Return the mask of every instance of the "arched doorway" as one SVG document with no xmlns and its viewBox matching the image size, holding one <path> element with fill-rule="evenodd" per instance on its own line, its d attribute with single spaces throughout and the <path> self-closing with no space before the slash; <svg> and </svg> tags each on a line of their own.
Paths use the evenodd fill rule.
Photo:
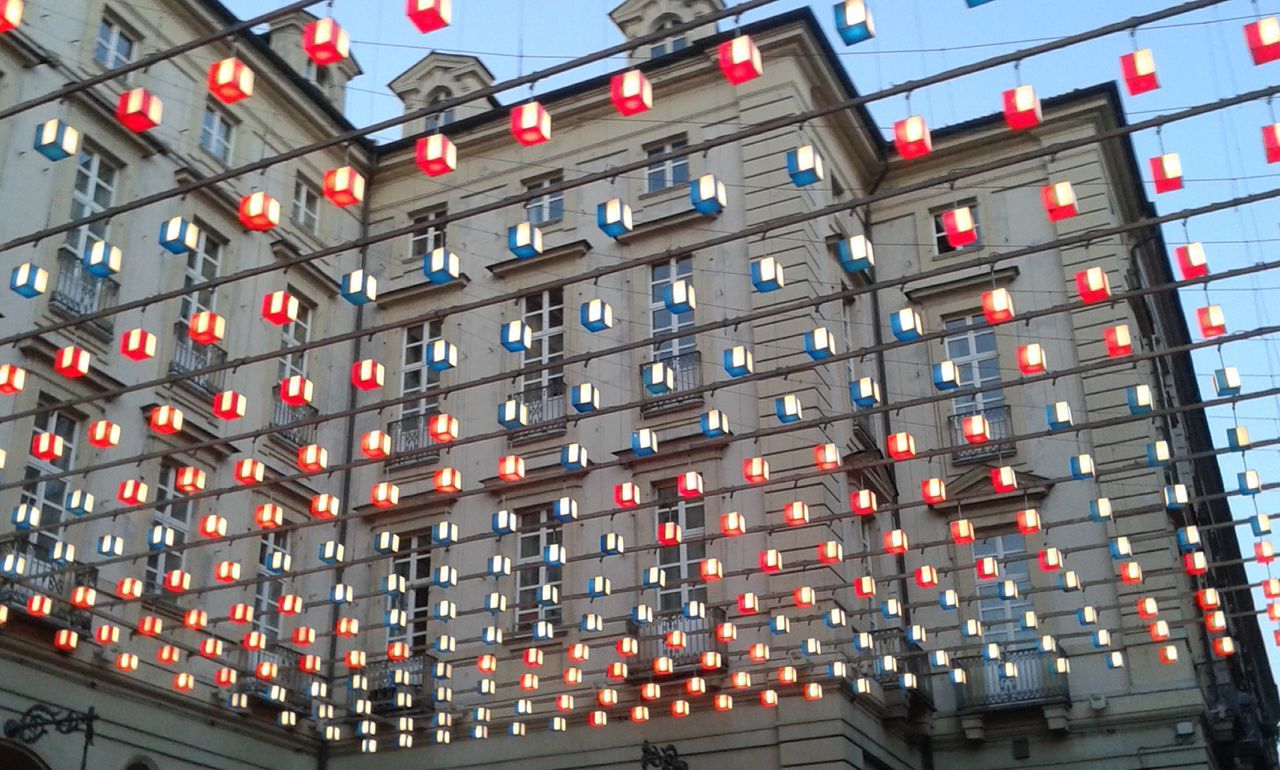
<svg viewBox="0 0 1280 770">
<path fill-rule="evenodd" d="M 48 764 L 44 762 L 33 752 L 19 744 L 4 740 L 0 740 L 0 768 L 7 770 L 51 770 Z"/>
</svg>

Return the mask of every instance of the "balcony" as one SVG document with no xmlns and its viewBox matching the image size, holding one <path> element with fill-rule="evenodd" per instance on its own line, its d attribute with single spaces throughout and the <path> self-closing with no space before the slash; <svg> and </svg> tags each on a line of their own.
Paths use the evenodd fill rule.
<svg viewBox="0 0 1280 770">
<path fill-rule="evenodd" d="M 654 394 L 644 389 L 642 395 L 641 414 L 648 415 L 703 404 L 703 398 L 700 392 L 696 393 L 687 392 L 702 387 L 702 360 L 700 351 L 695 350 L 679 354 L 660 353 L 654 356 L 654 361 L 661 361 L 671 368 L 673 375 L 673 387 L 668 393 Z M 645 369 L 650 366 L 651 362 L 642 365 L 639 373 L 642 381 Z"/>
<path fill-rule="evenodd" d="M 433 712 L 432 681 L 436 660 L 432 655 L 418 654 L 403 661 L 380 660 L 371 663 L 365 668 L 370 687 L 369 696 L 373 713 L 378 715 L 395 716 L 429 713 Z M 397 703 L 397 696 L 402 693 L 412 696 L 412 705 L 403 706 Z"/>
<path fill-rule="evenodd" d="M 78 567 L 73 570 L 64 570 L 62 565 L 50 559 L 46 550 L 27 541 L 14 541 L 0 546 L 0 558 L 12 554 L 19 554 L 26 559 L 26 571 L 24 580 L 22 584 L 6 581 L 0 583 L 0 602 L 13 608 L 25 611 L 28 599 L 37 594 L 48 596 L 54 600 L 50 618 L 59 623 L 63 623 L 87 637 L 92 629 L 92 613 L 74 608 L 69 604 L 74 588 L 82 586 L 96 587 L 98 579 L 98 569 L 93 567 Z"/>
<path fill-rule="evenodd" d="M 917 683 L 916 693 L 923 697 L 932 705 L 933 699 L 931 673 L 927 657 L 918 649 L 908 644 L 904 628 L 893 627 L 872 631 L 874 649 L 877 655 L 893 655 L 898 661 L 899 669 L 898 673 L 876 671 L 875 676 L 885 692 L 902 689 L 899 675 L 903 673 L 911 673 L 915 675 Z"/>
<path fill-rule="evenodd" d="M 565 433 L 568 428 L 562 422 L 550 427 L 544 424 L 564 418 L 566 414 L 567 398 L 566 387 L 563 380 L 557 380 L 545 386 L 527 388 L 523 391 L 514 395 L 513 399 L 527 407 L 529 427 L 512 432 L 511 443 L 523 443 Z"/>
<path fill-rule="evenodd" d="M 300 422 L 318 417 L 320 413 L 317 408 L 309 404 L 295 407 L 282 402 L 279 397 L 279 384 L 273 388 L 274 405 L 271 426 L 276 430 L 272 435 L 297 447 L 315 443 L 319 424 L 313 423 L 302 425 L 295 425 Z"/>
<path fill-rule="evenodd" d="M 1006 405 L 1001 405 L 984 409 L 976 409 L 955 414 L 948 418 L 949 426 L 952 437 L 952 445 L 955 449 L 952 456 L 952 462 L 958 464 L 978 462 L 995 457 L 1013 456 L 1015 448 L 1012 444 L 982 445 L 970 445 L 963 434 L 963 419 L 978 413 L 985 416 L 988 422 L 992 440 L 1010 438 L 1014 436 L 1011 420 L 1010 408 Z"/>
<path fill-rule="evenodd" d="M 959 711 L 988 711 L 1048 704 L 1070 703 L 1070 697 L 1067 677 L 1057 674 L 1052 668 L 1053 656 L 1035 648 L 1004 652 L 1002 661 L 989 662 L 980 656 L 954 658 L 953 665 L 966 671 L 967 683 L 957 690 L 957 707 Z M 1003 665 L 1006 661 L 1013 663 L 1018 674 L 1014 677 L 1004 676 Z"/>
<path fill-rule="evenodd" d="M 175 324 L 176 348 L 169 369 L 170 375 L 183 375 L 212 366 L 220 366 L 228 360 L 228 355 L 226 350 L 216 345 L 202 345 L 191 340 L 187 325 L 180 322 Z M 220 370 L 203 374 L 183 380 L 182 384 L 208 395 L 213 395 L 225 390 L 226 370 Z"/>
<path fill-rule="evenodd" d="M 422 414 L 405 417 L 392 423 L 387 427 L 392 444 L 392 459 L 387 463 L 387 467 L 393 468 L 434 461 L 438 458 L 441 444 L 431 437 L 428 430 L 429 415 Z"/>
<path fill-rule="evenodd" d="M 310 696 L 308 690 L 312 678 L 297 669 L 298 654 L 280 645 L 272 645 L 262 651 L 241 650 L 240 670 L 248 672 L 239 679 L 235 687 L 237 692 L 243 692 L 266 703 L 286 706 L 296 711 L 308 711 L 310 704 Z M 274 680 L 265 681 L 250 673 L 256 671 L 258 664 L 266 662 L 276 663 L 277 674 Z M 283 703 L 270 700 L 271 685 L 280 685 L 285 691 Z"/>
<path fill-rule="evenodd" d="M 671 658 L 675 672 L 690 672 L 698 668 L 702 653 L 709 651 L 715 651 L 727 656 L 728 650 L 726 644 L 716 639 L 715 628 L 726 620 L 725 612 L 718 608 L 707 608 L 705 618 L 688 618 L 680 613 L 672 613 L 656 616 L 653 622 L 645 625 L 637 625 L 628 621 L 628 633 L 637 639 L 639 645 L 635 674 L 642 676 L 652 672 L 652 660 L 663 656 Z M 674 650 L 667 647 L 665 642 L 667 633 L 674 630 L 683 630 L 688 638 L 684 649 Z"/>
<path fill-rule="evenodd" d="M 114 279 L 97 277 L 86 270 L 81 260 L 68 251 L 63 250 L 58 253 L 58 275 L 50 300 L 50 308 L 62 314 L 76 318 L 114 307 L 118 301 L 119 285 Z M 110 340 L 114 330 L 114 322 L 110 316 L 89 321 L 86 328 L 105 340 Z"/>
</svg>

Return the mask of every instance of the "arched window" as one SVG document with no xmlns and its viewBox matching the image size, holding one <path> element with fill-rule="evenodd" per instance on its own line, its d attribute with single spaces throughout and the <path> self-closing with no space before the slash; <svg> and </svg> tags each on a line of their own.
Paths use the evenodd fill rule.
<svg viewBox="0 0 1280 770">
<path fill-rule="evenodd" d="M 426 129 L 429 133 L 438 131 L 455 120 L 455 113 L 453 107 L 428 115 L 426 119 Z M 440 87 L 435 89 L 430 93 L 427 103 L 428 107 L 441 103 L 452 98 L 453 94 L 448 88 Z"/>
<path fill-rule="evenodd" d="M 650 46 L 650 58 L 658 58 L 687 48 L 688 42 L 684 32 L 654 43 Z M 653 26 L 653 31 L 658 32 L 672 28 L 683 21 L 677 16 L 670 13 L 659 18 Z"/>
</svg>

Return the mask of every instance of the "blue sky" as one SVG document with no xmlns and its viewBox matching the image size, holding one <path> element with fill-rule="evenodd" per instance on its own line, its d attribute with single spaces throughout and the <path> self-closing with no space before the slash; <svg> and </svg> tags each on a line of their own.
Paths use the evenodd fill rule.
<svg viewBox="0 0 1280 770">
<path fill-rule="evenodd" d="M 352 83 L 347 105 L 350 118 L 360 126 L 400 114 L 400 104 L 385 85 L 433 48 L 479 56 L 500 81 L 621 42 L 607 14 L 621 0 L 456 0 L 453 26 L 423 37 L 403 16 L 403 0 L 335 0 L 334 16 L 352 33 L 353 50 L 366 74 Z M 957 66 L 1172 5 L 1169 0 L 1078 0 L 1062 1 L 996 0 L 973 10 L 963 0 L 871 0 L 879 37 L 847 48 L 833 34 L 830 2 L 810 3 L 859 91 L 866 93 Z M 1256 17 L 1251 0 L 1231 0 L 1208 9 L 1170 19 L 1136 33 L 1137 46 L 1153 48 L 1162 88 L 1124 101 L 1131 122 L 1270 85 L 1280 74 L 1280 62 L 1254 67 L 1244 43 L 1242 26 Z M 1164 128 L 1165 150 L 1181 154 L 1186 180 L 1184 190 L 1152 197 L 1162 213 L 1273 189 L 1280 180 L 1280 167 L 1267 166 L 1261 147 L 1261 126 L 1277 121 L 1266 103 L 1247 104 Z M 1195 219 L 1165 228 L 1169 247 L 1191 240 L 1204 242 L 1212 272 L 1274 259 L 1280 202 L 1273 201 Z M 1020 77 L 1045 97 L 1118 78 L 1118 56 L 1133 50 L 1134 40 L 1122 33 L 1023 62 Z M 935 128 L 999 110 L 999 94 L 1018 82 L 1010 65 L 915 92 L 911 106 Z M 1215 350 L 1196 352 L 1201 391 L 1212 394 L 1209 375 L 1224 362 L 1239 369 L 1246 392 L 1280 385 L 1280 342 L 1268 337 Z M 1280 311 L 1264 300 L 1269 291 L 1280 291 L 1280 275 L 1263 273 L 1209 285 L 1208 300 L 1223 306 L 1231 332 L 1280 322 Z M 1209 411 L 1215 443 L 1224 446 L 1226 430 L 1238 422 L 1248 428 L 1255 441 L 1280 435 L 1280 400 L 1272 398 Z M 1237 472 L 1247 466 L 1261 471 L 1265 483 L 1280 480 L 1279 448 L 1264 448 L 1222 458 L 1227 487 L 1234 487 Z M 1265 492 L 1253 498 L 1232 498 L 1232 508 L 1239 519 L 1270 510 L 1279 492 Z M 619 68 L 621 59 L 601 62 L 536 86 L 542 91 Z M 909 113 L 903 97 L 869 105 L 882 130 Z M 263 13 L 275 0 L 223 0 L 242 17 Z M 1140 163 L 1161 151 L 1154 130 L 1134 137 Z M 806 5 L 798 0 L 783 0 L 742 17 L 745 22 Z M 1182 297 L 1193 329 L 1195 308 L 1205 304 L 1205 290 L 1195 289 Z M 1271 642 L 1272 623 L 1261 620 L 1274 671 L 1280 672 L 1280 657 Z M 1280 13 L 1280 0 L 1261 0 L 1256 5 L 1263 14 Z M 1269 575 L 1267 567 L 1249 566 L 1254 582 Z M 1252 554 L 1252 542 L 1245 528 L 1242 549 Z M 508 102 L 527 93 L 527 87 L 502 99 Z M 398 130 L 380 138 L 399 138 Z"/>
</svg>

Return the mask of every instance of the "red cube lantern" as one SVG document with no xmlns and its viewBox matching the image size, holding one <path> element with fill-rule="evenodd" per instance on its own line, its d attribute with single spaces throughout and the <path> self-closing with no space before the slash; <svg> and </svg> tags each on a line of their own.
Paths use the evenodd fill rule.
<svg viewBox="0 0 1280 770">
<path fill-rule="evenodd" d="M 962 431 L 967 442 L 971 444 L 983 444 L 991 439 L 991 431 L 989 423 L 983 414 L 966 415 L 962 421 Z"/>
<path fill-rule="evenodd" d="M 878 501 L 874 491 L 867 489 L 863 489 L 852 492 L 850 497 L 852 510 L 857 515 L 863 516 L 874 514 L 878 508 Z"/>
<path fill-rule="evenodd" d="M 160 405 L 151 410 L 149 421 L 150 428 L 155 432 L 168 435 L 176 434 L 181 431 L 184 424 L 184 416 L 182 410 L 170 405 Z"/>
<path fill-rule="evenodd" d="M 938 504 L 946 500 L 946 485 L 943 479 L 934 477 L 927 479 L 921 482 L 921 489 L 922 497 L 927 504 L 932 505 Z"/>
<path fill-rule="evenodd" d="M 526 467 L 524 459 L 517 455 L 512 454 L 500 458 L 498 465 L 498 476 L 505 481 L 511 482 L 515 482 L 523 480 L 526 474 Z"/>
<path fill-rule="evenodd" d="M 916 453 L 916 448 L 914 438 L 910 433 L 904 432 L 898 432 L 890 435 L 887 440 L 887 451 L 891 458 L 895 460 L 906 460 L 914 457 Z"/>
<path fill-rule="evenodd" d="M 136 133 L 142 133 L 160 125 L 163 115 L 163 105 L 160 99 L 145 88 L 135 88 L 121 94 L 117 103 L 116 117 L 123 126 Z"/>
<path fill-rule="evenodd" d="M 975 566 L 976 575 L 979 579 L 986 580 L 996 579 L 999 575 L 999 569 L 997 560 L 993 557 L 987 556 L 976 559 Z"/>
<path fill-rule="evenodd" d="M 829 471 L 841 467 L 842 463 L 842 459 L 838 446 L 833 443 L 827 443 L 813 447 L 815 463 L 820 471 Z"/>
<path fill-rule="evenodd" d="M 1175 153 L 1167 153 L 1151 158 L 1149 162 L 1152 173 L 1155 192 L 1159 194 L 1173 191 L 1183 188 L 1183 173 L 1179 155 Z"/>
<path fill-rule="evenodd" d="M 1016 521 L 1018 529 L 1022 534 L 1027 535 L 1041 531 L 1041 523 L 1039 515 L 1036 509 L 1029 509 L 1019 510 L 1016 515 Z"/>
<path fill-rule="evenodd" d="M 176 489 L 185 494 L 197 494 L 205 489 L 207 481 L 207 474 L 204 470 L 194 466 L 184 466 L 177 471 L 174 484 Z"/>
<path fill-rule="evenodd" d="M 916 115 L 897 121 L 894 125 L 894 144 L 900 156 L 905 159 L 912 159 L 928 155 L 932 150 L 932 142 L 930 130 L 922 116 Z"/>
<path fill-rule="evenodd" d="M 990 477 L 993 489 L 998 494 L 1003 494 L 1015 491 L 1018 487 L 1016 473 L 1015 469 L 1011 466 L 1001 466 L 990 470 Z"/>
<path fill-rule="evenodd" d="M 873 576 L 862 576 L 854 579 L 853 584 L 855 595 L 859 598 L 873 598 L 876 594 L 876 584 Z"/>
<path fill-rule="evenodd" d="M 888 531 L 883 534 L 883 542 L 885 550 L 891 554 L 900 555 L 905 553 L 909 548 L 909 538 L 904 530 L 897 529 Z"/>
<path fill-rule="evenodd" d="M 33 435 L 30 454 L 35 457 L 49 463 L 62 457 L 65 445 L 64 439 L 56 434 L 45 432 L 38 432 Z"/>
<path fill-rule="evenodd" d="M 657 534 L 657 539 L 660 544 L 664 546 L 673 546 L 682 544 L 682 532 L 680 526 L 674 522 L 663 522 L 658 525 Z"/>
<path fill-rule="evenodd" d="M 135 328 L 125 333 L 121 338 L 120 351 L 126 357 L 135 361 L 141 361 L 154 357 L 157 345 L 157 338 L 152 334 L 141 328 Z"/>
<path fill-rule="evenodd" d="M 952 540 L 957 545 L 963 545 L 973 543 L 975 539 L 975 531 L 971 522 L 966 519 L 960 519 L 950 523 L 949 528 Z"/>
<path fill-rule="evenodd" d="M 1022 374 L 1027 375 L 1043 374 L 1047 369 L 1043 347 L 1038 343 L 1030 343 L 1017 348 L 1017 354 L 1018 365 Z"/>
<path fill-rule="evenodd" d="M 1184 281 L 1202 277 L 1209 273 L 1205 252 L 1202 244 L 1197 242 L 1175 247 L 1175 258 Z"/>
<path fill-rule="evenodd" d="M 528 103 L 516 106 L 510 113 L 510 128 L 511 132 L 518 142 L 525 146 L 531 146 L 547 142 L 551 137 L 551 117 L 548 111 L 536 100 Z"/>
<path fill-rule="evenodd" d="M 1042 110 L 1040 100 L 1031 85 L 1021 85 L 1015 88 L 1003 92 L 1003 111 L 1007 125 L 1013 130 L 1023 130 L 1039 125 L 1042 120 Z"/>
<path fill-rule="evenodd" d="M 451 0 L 407 0 L 406 14 L 410 20 L 420 32 L 425 34 L 448 26 L 451 21 Z"/>
<path fill-rule="evenodd" d="M 1196 312 L 1198 322 L 1202 336 L 1206 339 L 1217 337 L 1227 333 L 1224 313 L 1219 305 L 1210 305 L 1199 308 Z"/>
<path fill-rule="evenodd" d="M 88 373 L 91 361 L 91 357 L 88 351 L 75 345 L 71 345 L 60 349 L 55 353 L 53 365 L 55 371 L 65 377 L 73 379 L 81 377 Z"/>
<path fill-rule="evenodd" d="M 1122 357 L 1133 353 L 1132 342 L 1128 326 L 1124 324 L 1106 328 L 1103 333 L 1104 343 L 1109 357 Z"/>
<path fill-rule="evenodd" d="M 287 291 L 279 290 L 263 295 L 261 316 L 270 323 L 280 326 L 284 326 L 297 320 L 300 307 L 299 300 Z"/>
<path fill-rule="evenodd" d="M 360 446 L 361 452 L 370 459 L 385 459 L 391 455 L 391 437 L 382 430 L 371 430 L 362 435 Z"/>
<path fill-rule="evenodd" d="M 747 458 L 743 462 L 743 475 L 745 480 L 749 483 L 755 484 L 767 482 L 769 478 L 769 466 L 767 461 L 762 457 Z"/>
<path fill-rule="evenodd" d="M 326 197 L 333 205 L 342 208 L 348 207 L 363 202 L 365 196 L 366 184 L 366 179 L 351 166 L 345 166 L 336 169 L 328 170 L 323 179 L 323 190 Z"/>
<path fill-rule="evenodd" d="M 117 499 L 121 502 L 127 505 L 141 505 L 147 502 L 147 498 L 149 489 L 147 484 L 139 480 L 131 479 L 120 482 L 118 488 L 117 495 Z"/>
<path fill-rule="evenodd" d="M 107 420 L 98 420 L 90 424 L 89 441 L 93 446 L 100 448 L 111 448 L 118 445 L 121 437 L 121 426 Z"/>
<path fill-rule="evenodd" d="M 188 324 L 188 333 L 192 340 L 200 344 L 214 344 L 224 339 L 226 327 L 225 319 L 212 311 L 201 311 L 192 315 Z"/>
<path fill-rule="evenodd" d="M 214 415 L 222 420 L 229 421 L 245 417 L 247 406 L 247 400 L 245 396 L 233 390 L 228 390 L 219 393 L 214 398 L 212 410 Z"/>
<path fill-rule="evenodd" d="M 251 485 L 259 483 L 263 481 L 265 470 L 265 464 L 260 461 L 253 458 L 247 458 L 237 461 L 234 467 L 234 477 L 237 483 L 244 485 Z"/>
<path fill-rule="evenodd" d="M 1038 558 L 1041 570 L 1047 572 L 1055 571 L 1061 568 L 1063 563 L 1063 557 L 1059 549 L 1051 547 L 1040 551 Z"/>
<path fill-rule="evenodd" d="M 759 563 L 761 571 L 767 574 L 775 574 L 781 571 L 783 567 L 783 561 L 781 553 L 776 549 L 768 549 L 759 553 Z"/>
<path fill-rule="evenodd" d="M 279 390 L 279 398 L 284 404 L 295 407 L 300 407 L 311 403 L 314 393 L 314 385 L 312 381 L 300 375 L 293 375 L 282 379 Z"/>
<path fill-rule="evenodd" d="M 978 242 L 977 228 L 972 211 L 969 207 L 961 207 L 943 212 L 941 216 L 942 223 L 948 244 L 953 248 L 959 249 Z"/>
<path fill-rule="evenodd" d="M 729 512 L 721 515 L 720 524 L 722 534 L 728 537 L 736 537 L 745 535 L 747 526 L 745 518 L 740 512 Z"/>
<path fill-rule="evenodd" d="M 307 473 L 318 473 L 326 469 L 328 464 L 328 453 L 326 449 L 316 444 L 303 445 L 298 450 L 296 463 L 299 469 Z"/>
<path fill-rule="evenodd" d="M 1143 597 L 1138 600 L 1136 606 L 1139 617 L 1146 620 L 1154 619 L 1158 614 L 1158 605 L 1157 600 L 1153 597 Z"/>
<path fill-rule="evenodd" d="M 1184 568 L 1188 575 L 1197 576 L 1205 574 L 1208 570 L 1208 562 L 1203 552 L 1200 551 L 1184 554 Z"/>
<path fill-rule="evenodd" d="M 922 588 L 932 588 L 938 586 L 938 574 L 936 568 L 928 565 L 920 566 L 916 571 L 916 582 Z"/>
<path fill-rule="evenodd" d="M 457 469 L 451 468 L 442 468 L 435 472 L 433 478 L 433 484 L 436 491 L 447 494 L 453 494 L 461 491 L 462 482 L 460 473 Z"/>
<path fill-rule="evenodd" d="M 232 104 L 253 95 L 255 83 L 255 73 L 243 62 L 237 58 L 232 57 L 215 62 L 211 65 L 208 74 L 208 89 L 213 96 L 225 104 Z"/>
<path fill-rule="evenodd" d="M 450 173 L 457 169 L 457 153 L 455 145 L 443 134 L 434 134 L 429 136 L 418 139 L 415 148 L 415 160 L 420 169 L 429 176 L 435 177 Z"/>
<path fill-rule="evenodd" d="M 640 499 L 640 491 L 638 486 L 632 482 L 624 482 L 615 486 L 614 497 L 615 503 L 618 507 L 629 508 L 639 505 Z"/>
<path fill-rule="evenodd" d="M 687 498 L 696 498 L 702 496 L 704 486 L 701 474 L 695 471 L 687 471 L 677 477 L 677 492 L 680 497 Z"/>
<path fill-rule="evenodd" d="M 1280 123 L 1274 123 L 1263 127 L 1262 132 L 1266 161 L 1269 163 L 1275 163 L 1280 162 Z"/>
<path fill-rule="evenodd" d="M 303 47 L 308 56 L 319 66 L 324 66 L 344 60 L 349 57 L 350 47 L 349 34 L 332 18 L 322 18 L 308 24 L 303 29 Z"/>
<path fill-rule="evenodd" d="M 284 518 L 284 512 L 282 507 L 277 504 L 271 503 L 264 503 L 257 506 L 255 510 L 254 522 L 260 529 L 275 529 L 282 526 Z"/>
<path fill-rule="evenodd" d="M 0 33 L 9 32 L 18 27 L 21 22 L 24 8 L 24 4 L 23 0 L 0 0 Z"/>
<path fill-rule="evenodd" d="M 802 501 L 793 501 L 785 504 L 783 511 L 784 521 L 791 526 L 799 526 L 809 523 L 809 506 Z"/>
<path fill-rule="evenodd" d="M 1051 222 L 1056 222 L 1076 216 L 1078 212 L 1078 203 L 1071 182 L 1063 181 L 1044 186 L 1041 191 L 1041 198 L 1048 217 Z"/>
<path fill-rule="evenodd" d="M 385 367 L 374 359 L 369 358 L 358 361 L 352 365 L 351 376 L 352 384 L 359 389 L 368 391 L 382 387 L 385 381 Z"/>
<path fill-rule="evenodd" d="M 26 377 L 26 371 L 20 367 L 10 364 L 4 364 L 0 366 L 0 393 L 11 395 L 22 391 L 25 385 Z"/>
<path fill-rule="evenodd" d="M 53 643 L 55 648 L 64 652 L 72 652 L 77 648 L 79 640 L 79 634 L 73 630 L 67 629 L 59 629 L 55 634 Z"/>
<path fill-rule="evenodd" d="M 614 75 L 611 81 L 611 100 L 619 113 L 624 116 L 630 116 L 648 111 L 652 108 L 653 98 L 652 85 L 641 70 L 632 70 L 627 72 Z"/>
<path fill-rule="evenodd" d="M 1159 84 L 1153 55 L 1150 49 L 1143 49 L 1121 56 L 1121 62 L 1122 73 L 1128 92 L 1132 97 L 1159 88 Z"/>
<path fill-rule="evenodd" d="M 1076 283 L 1078 291 L 1083 302 L 1091 304 L 1108 300 L 1111 296 L 1111 289 L 1108 276 L 1102 267 L 1095 266 L 1076 273 Z"/>
<path fill-rule="evenodd" d="M 718 59 L 721 70 L 730 83 L 737 85 L 747 82 L 761 75 L 764 70 L 760 51 L 749 35 L 740 35 L 722 43 L 718 46 Z"/>
<path fill-rule="evenodd" d="M 371 503 L 376 507 L 385 509 L 394 507 L 398 504 L 400 491 L 396 484 L 389 482 L 380 482 L 374 484 L 371 489 L 370 498 Z"/>
<path fill-rule="evenodd" d="M 1244 30 L 1247 43 L 1255 65 L 1259 65 L 1280 59 L 1280 21 L 1274 16 L 1269 16 L 1245 25 Z"/>
</svg>

